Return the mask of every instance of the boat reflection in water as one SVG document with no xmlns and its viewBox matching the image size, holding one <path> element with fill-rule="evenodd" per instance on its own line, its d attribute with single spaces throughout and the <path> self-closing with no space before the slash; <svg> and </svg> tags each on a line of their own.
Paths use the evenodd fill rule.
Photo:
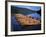
<svg viewBox="0 0 46 37">
<path fill-rule="evenodd" d="M 11 16 L 12 14 L 11 19 L 11 31 L 22 31 L 35 30 L 41 30 L 41 10 L 39 6 L 38 7 L 36 6 L 11 6 Z"/>
</svg>

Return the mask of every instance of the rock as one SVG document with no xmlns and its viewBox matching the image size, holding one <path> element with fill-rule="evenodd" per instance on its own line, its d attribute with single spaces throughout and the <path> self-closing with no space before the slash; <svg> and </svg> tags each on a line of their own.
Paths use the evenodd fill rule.
<svg viewBox="0 0 46 37">
<path fill-rule="evenodd" d="M 36 25 L 40 24 L 40 20 L 32 19 L 32 15 L 30 18 L 28 16 L 20 14 L 16 14 L 17 21 L 18 21 L 23 25 Z"/>
</svg>

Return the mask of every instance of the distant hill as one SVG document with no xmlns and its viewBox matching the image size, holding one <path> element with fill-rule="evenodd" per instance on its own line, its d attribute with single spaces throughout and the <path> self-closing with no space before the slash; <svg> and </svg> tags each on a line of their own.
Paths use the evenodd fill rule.
<svg viewBox="0 0 46 37">
<path fill-rule="evenodd" d="M 27 15 L 25 14 L 31 14 L 36 12 L 37 11 L 33 11 L 29 9 L 25 8 L 13 7 L 11 9 L 12 14 L 13 13 L 19 13 Z"/>
</svg>

